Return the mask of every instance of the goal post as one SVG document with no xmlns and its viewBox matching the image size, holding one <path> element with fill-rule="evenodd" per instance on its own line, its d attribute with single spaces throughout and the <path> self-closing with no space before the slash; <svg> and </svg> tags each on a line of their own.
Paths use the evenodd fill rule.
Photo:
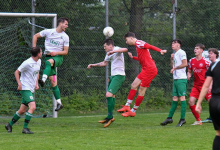
<svg viewBox="0 0 220 150">
<path fill-rule="evenodd" d="M 32 17 L 36 18 L 39 17 L 52 18 L 52 28 L 56 28 L 57 24 L 57 14 L 49 13 L 12 13 L 4 12 L 0 12 L 0 17 L 22 17 L 20 18 L 29 17 L 27 18 L 31 17 L 34 18 Z M 56 101 L 54 95 L 53 96 L 53 107 L 52 105 L 53 109 L 52 114 L 53 114 L 52 116 L 53 118 L 57 118 L 58 117 L 58 113 L 55 111 L 57 102 Z M 34 24 L 33 24 L 29 26 L 34 26 Z M 32 35 L 34 34 L 36 33 L 32 33 Z M 8 89 L 4 90 L 7 91 L 7 90 Z M 4 94 L 5 93 L 1 94 L 4 95 Z M 19 109 L 19 108 L 20 107 L 16 108 Z M 4 42 L 7 40 L 3 41 Z M 1 23 L 0 25 L 1 27 Z M 4 91 L 3 89 L 2 91 Z M 31 38 L 32 40 L 32 37 Z M 7 78 L 7 75 L 6 76 Z M 37 100 L 36 101 L 37 103 Z"/>
</svg>

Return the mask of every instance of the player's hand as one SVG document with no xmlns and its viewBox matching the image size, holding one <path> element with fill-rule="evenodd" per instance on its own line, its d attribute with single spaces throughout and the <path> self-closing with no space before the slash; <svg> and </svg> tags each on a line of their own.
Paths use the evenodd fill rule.
<svg viewBox="0 0 220 150">
<path fill-rule="evenodd" d="M 187 75 L 187 80 L 190 80 L 191 76 L 191 73 L 188 72 Z"/>
<path fill-rule="evenodd" d="M 172 69 L 171 69 L 170 73 L 173 74 L 173 71 L 176 69 L 174 68 Z"/>
<path fill-rule="evenodd" d="M 197 113 L 201 114 L 202 109 L 201 104 L 197 104 L 195 109 Z"/>
<path fill-rule="evenodd" d="M 166 51 L 168 50 L 161 50 L 160 54 L 161 52 L 161 55 L 163 55 L 168 52 Z"/>
<path fill-rule="evenodd" d="M 56 56 L 58 54 L 55 52 L 51 52 L 46 55 Z"/>
<path fill-rule="evenodd" d="M 132 58 L 133 58 L 133 56 L 131 52 L 128 52 L 129 57 Z"/>
<path fill-rule="evenodd" d="M 172 53 L 171 56 L 171 61 L 174 57 L 174 53 Z"/>
<path fill-rule="evenodd" d="M 22 89 L 22 85 L 20 84 L 19 83 L 17 90 L 21 91 Z"/>
<path fill-rule="evenodd" d="M 92 64 L 90 64 L 86 67 L 89 69 L 92 68 Z"/>
<path fill-rule="evenodd" d="M 39 88 L 38 83 L 36 86 L 35 84 L 35 89 L 38 90 Z"/>
<path fill-rule="evenodd" d="M 116 53 L 113 51 L 109 51 L 107 54 L 108 56 L 114 54 L 112 53 Z"/>
<path fill-rule="evenodd" d="M 213 86 L 209 87 L 208 92 L 206 93 L 211 93 L 212 87 Z"/>
</svg>

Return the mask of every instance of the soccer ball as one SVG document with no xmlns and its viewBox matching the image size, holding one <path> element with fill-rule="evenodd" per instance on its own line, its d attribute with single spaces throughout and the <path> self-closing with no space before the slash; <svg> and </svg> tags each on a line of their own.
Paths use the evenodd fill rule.
<svg viewBox="0 0 220 150">
<path fill-rule="evenodd" d="M 107 37 L 111 37 L 114 33 L 114 29 L 113 28 L 108 26 L 109 27 L 105 27 L 103 30 L 103 34 Z"/>
</svg>

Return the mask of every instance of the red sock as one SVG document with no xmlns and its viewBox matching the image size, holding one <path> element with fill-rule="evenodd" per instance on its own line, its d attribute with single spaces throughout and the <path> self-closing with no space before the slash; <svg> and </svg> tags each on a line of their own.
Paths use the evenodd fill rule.
<svg viewBox="0 0 220 150">
<path fill-rule="evenodd" d="M 133 109 L 135 109 L 136 110 L 139 106 L 143 100 L 144 96 L 138 96 L 136 99 Z"/>
<path fill-rule="evenodd" d="M 191 111 L 195 117 L 197 121 L 201 121 L 200 116 L 195 110 L 196 106 L 194 105 L 192 106 L 190 106 Z"/>
<path fill-rule="evenodd" d="M 130 91 L 128 95 L 128 99 L 127 97 L 128 100 L 133 100 L 134 96 L 135 97 L 137 90 L 130 89 Z"/>
</svg>

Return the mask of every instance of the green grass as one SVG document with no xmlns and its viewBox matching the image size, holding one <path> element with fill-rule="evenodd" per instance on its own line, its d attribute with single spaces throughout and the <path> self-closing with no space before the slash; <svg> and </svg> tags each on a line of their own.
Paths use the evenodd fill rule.
<svg viewBox="0 0 220 150">
<path fill-rule="evenodd" d="M 213 140 L 215 136 L 215 132 L 212 123 L 205 123 L 201 126 L 193 126 L 191 125 L 195 120 L 193 116 L 190 112 L 186 112 L 186 119 L 187 123 L 181 127 L 175 127 L 179 120 L 180 112 L 177 111 L 173 117 L 174 121 L 173 123 L 163 127 L 159 125 L 167 116 L 169 112 L 159 113 L 152 113 L 147 112 L 143 113 L 137 112 L 135 117 L 124 118 L 119 114 L 114 113 L 115 121 L 108 128 L 103 128 L 103 124 L 99 124 L 97 121 L 107 117 L 104 115 L 71 116 L 56 118 L 32 118 L 29 127 L 35 133 L 32 135 L 26 135 L 21 133 L 23 126 L 24 118 L 21 118 L 13 127 L 13 133 L 9 134 L 5 129 L 4 126 L 12 118 L 0 118 L 0 150 L 60 150 L 58 149 L 67 150 L 101 150 L 105 149 L 110 150 L 165 150 L 203 150 L 211 149 Z M 208 111 L 202 112 L 201 118 L 204 119 L 209 116 Z"/>
</svg>

